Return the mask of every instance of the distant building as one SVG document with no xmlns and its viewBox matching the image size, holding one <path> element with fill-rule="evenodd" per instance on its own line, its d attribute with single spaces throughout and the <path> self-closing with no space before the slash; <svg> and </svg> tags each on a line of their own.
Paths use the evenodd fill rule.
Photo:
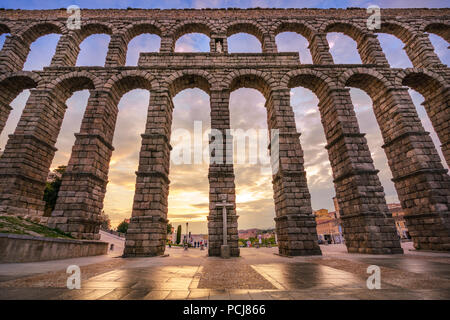
<svg viewBox="0 0 450 320">
<path fill-rule="evenodd" d="M 342 229 L 340 225 L 340 221 L 337 217 L 336 212 L 330 212 L 326 209 L 321 209 L 314 212 L 316 223 L 316 228 L 319 240 L 319 242 L 327 244 L 339 244 L 344 242 L 344 239 L 342 235 Z"/>
<path fill-rule="evenodd" d="M 409 234 L 405 219 L 404 218 L 405 213 L 403 209 L 399 203 L 393 203 L 391 204 L 387 204 L 389 209 L 392 214 L 393 219 L 394 219 L 397 230 L 397 232 L 401 239 L 409 239 L 411 238 Z"/>
<path fill-rule="evenodd" d="M 256 238 L 259 232 L 260 234 L 261 230 L 259 229 L 253 228 L 255 229 L 240 230 L 238 231 L 238 235 L 240 239 L 248 239 L 254 237 L 252 238 Z"/>
</svg>

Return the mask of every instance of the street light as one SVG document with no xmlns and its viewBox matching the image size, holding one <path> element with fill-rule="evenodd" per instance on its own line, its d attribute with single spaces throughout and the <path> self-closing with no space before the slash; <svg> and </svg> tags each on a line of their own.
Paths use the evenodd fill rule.
<svg viewBox="0 0 450 320">
<path fill-rule="evenodd" d="M 185 241 L 185 245 L 184 250 L 188 250 L 188 222 L 186 222 L 186 230 Z"/>
</svg>

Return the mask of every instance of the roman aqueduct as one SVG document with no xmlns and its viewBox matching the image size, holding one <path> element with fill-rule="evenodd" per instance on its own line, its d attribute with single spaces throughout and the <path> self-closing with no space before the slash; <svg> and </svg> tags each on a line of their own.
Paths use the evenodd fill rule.
<svg viewBox="0 0 450 320">
<path fill-rule="evenodd" d="M 89 89 L 90 95 L 82 123 L 65 173 L 55 209 L 46 223 L 82 239 L 99 239 L 99 219 L 108 180 L 108 168 L 113 149 L 112 142 L 119 101 L 126 92 L 138 88 L 150 90 L 146 129 L 143 133 L 132 216 L 126 242 L 125 256 L 149 256 L 163 254 L 165 246 L 169 185 L 170 138 L 173 106 L 172 97 L 186 88 L 200 88 L 210 95 L 211 128 L 224 131 L 230 127 L 229 100 L 231 91 L 244 87 L 258 89 L 266 99 L 269 129 L 279 129 L 279 170 L 273 177 L 276 229 L 281 254 L 292 255 L 320 254 L 304 167 L 303 154 L 290 101 L 290 89 L 301 86 L 312 90 L 319 98 L 319 106 L 348 251 L 377 254 L 403 253 L 364 134 L 360 132 L 349 92 L 349 87 L 361 88 L 371 97 L 396 189 L 416 248 L 435 250 L 450 250 L 450 178 L 443 166 L 429 134 L 424 130 L 408 92 L 410 87 L 424 95 L 426 111 L 440 140 L 445 160 L 450 164 L 450 72 L 434 52 L 427 33 L 435 33 L 450 42 L 450 9 L 383 9 L 381 30 L 368 30 L 366 23 L 368 15 L 365 9 L 334 10 L 296 9 L 132 10 L 82 10 L 82 24 L 80 30 L 68 30 L 66 10 L 31 11 L 15 10 L 0 10 L 0 33 L 10 33 L 0 54 L 0 133 L 9 117 L 11 101 L 23 90 L 31 89 L 31 94 L 15 131 L 10 136 L 0 162 L 0 213 L 39 218 L 44 212 L 43 192 L 66 107 L 65 102 L 75 91 Z M 228 202 L 236 203 L 233 165 L 211 163 L 208 175 L 210 184 L 209 255 L 219 255 L 222 241 L 222 214 L 215 206 L 224 194 Z M 91 34 L 106 33 L 111 37 L 105 67 L 75 67 L 81 42 Z M 22 71 L 32 43 L 40 37 L 52 33 L 62 34 L 50 65 L 41 71 Z M 356 41 L 362 64 L 356 65 L 334 64 L 326 38 L 327 32 L 342 32 Z M 391 69 L 374 32 L 389 33 L 401 39 L 414 68 Z M 298 53 L 278 53 L 274 37 L 284 31 L 297 32 L 308 40 L 314 64 L 300 64 Z M 141 53 L 137 67 L 124 67 L 128 43 L 143 32 L 161 36 L 160 53 Z M 241 31 L 259 38 L 263 52 L 256 54 L 228 54 L 226 38 Z M 210 53 L 174 53 L 174 44 L 179 37 L 192 32 L 203 33 L 210 38 Z M 233 256 L 239 255 L 236 211 L 235 206 L 228 213 L 228 240 Z"/>
</svg>

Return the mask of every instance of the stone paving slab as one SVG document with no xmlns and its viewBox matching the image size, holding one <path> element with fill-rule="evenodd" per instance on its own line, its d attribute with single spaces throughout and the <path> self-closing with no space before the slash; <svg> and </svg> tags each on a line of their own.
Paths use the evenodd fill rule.
<svg viewBox="0 0 450 320">
<path fill-rule="evenodd" d="M 10 281 L 0 282 L 0 299 L 15 299 L 136 300 L 169 300 L 173 299 L 206 300 L 347 300 L 363 299 L 376 300 L 384 299 L 393 300 L 450 299 L 450 280 L 447 276 L 450 268 L 450 256 L 445 254 L 421 255 L 415 253 L 410 255 L 378 256 L 351 254 L 326 254 L 321 257 L 299 257 L 289 258 L 277 256 L 275 248 L 248 249 L 244 248 L 241 252 L 241 257 L 224 260 L 206 257 L 204 250 L 171 250 L 168 258 L 110 259 L 105 262 L 89 265 L 82 267 L 82 290 L 69 290 L 64 286 L 67 275 L 64 270 L 36 275 Z M 379 264 L 381 271 L 381 290 L 369 290 L 366 284 L 367 276 L 367 267 L 372 264 Z M 338 252 L 342 248 L 334 247 Z"/>
</svg>

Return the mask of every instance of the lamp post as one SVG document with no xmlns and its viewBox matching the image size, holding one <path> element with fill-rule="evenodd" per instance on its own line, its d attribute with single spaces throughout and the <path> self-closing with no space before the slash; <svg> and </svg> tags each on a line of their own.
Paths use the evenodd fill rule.
<svg viewBox="0 0 450 320">
<path fill-rule="evenodd" d="M 185 241 L 185 245 L 184 250 L 188 250 L 188 240 L 189 242 L 188 235 L 188 222 L 186 222 L 186 230 Z"/>
</svg>

